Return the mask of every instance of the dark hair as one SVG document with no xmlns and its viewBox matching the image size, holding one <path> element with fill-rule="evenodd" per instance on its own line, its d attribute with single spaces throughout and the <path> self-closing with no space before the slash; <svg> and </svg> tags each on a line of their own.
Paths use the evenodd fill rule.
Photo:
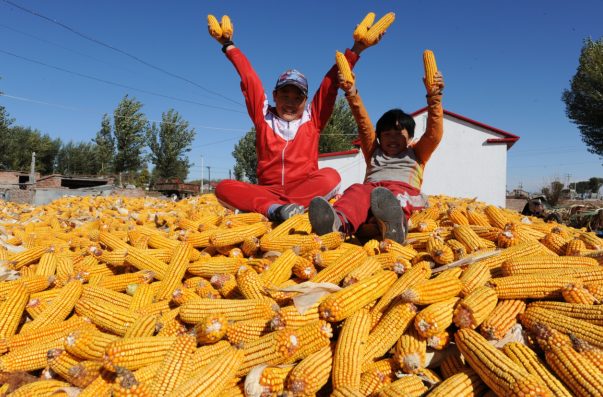
<svg viewBox="0 0 603 397">
<path fill-rule="evenodd" d="M 416 124 L 414 120 L 410 115 L 405 113 L 400 109 L 393 109 L 386 112 L 378 121 L 376 127 L 376 136 L 380 143 L 380 136 L 382 131 L 387 131 L 393 129 L 400 131 L 406 129 L 410 138 L 414 138 L 414 132 Z"/>
</svg>

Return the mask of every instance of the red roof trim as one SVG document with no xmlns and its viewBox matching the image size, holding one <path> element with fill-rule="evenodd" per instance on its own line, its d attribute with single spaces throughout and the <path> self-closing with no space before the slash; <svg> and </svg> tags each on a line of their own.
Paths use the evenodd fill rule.
<svg viewBox="0 0 603 397">
<path fill-rule="evenodd" d="M 354 149 L 356 150 L 344 151 L 331 153 L 327 153 L 319 154 L 318 157 L 320 158 L 327 157 L 340 156 L 344 155 L 355 154 L 359 153 L 359 151 L 358 149 Z"/>
</svg>

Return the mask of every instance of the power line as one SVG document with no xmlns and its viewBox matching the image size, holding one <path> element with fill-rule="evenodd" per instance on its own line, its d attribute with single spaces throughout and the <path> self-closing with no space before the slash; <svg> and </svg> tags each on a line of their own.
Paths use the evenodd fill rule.
<svg viewBox="0 0 603 397">
<path fill-rule="evenodd" d="M 238 137 L 230 138 L 228 139 L 215 142 L 213 142 L 201 145 L 189 147 L 192 149 L 193 148 L 203 147 L 207 146 L 224 142 L 232 140 L 237 139 L 243 138 L 245 136 L 240 136 Z"/>
<path fill-rule="evenodd" d="M 50 18 L 20 6 L 8 0 L 3 0 L 6 2 L 18 8 L 35 16 L 40 17 L 58 25 L 72 32 L 81 37 L 128 56 L 148 66 L 171 76 L 187 82 L 205 91 L 224 98 L 241 106 L 243 106 L 242 104 L 221 94 L 210 90 L 188 79 L 179 76 L 173 73 L 167 71 L 141 59 L 120 49 L 104 43 L 82 33 L 59 22 Z"/>
<path fill-rule="evenodd" d="M 537 167 L 551 166 L 568 165 L 572 165 L 591 164 L 598 164 L 602 162 L 598 161 L 595 161 L 597 162 L 593 162 L 573 163 L 569 163 L 549 164 L 530 165 L 520 166 L 506 167 L 509 168 L 518 168 Z"/>
<path fill-rule="evenodd" d="M 55 104 L 32 100 L 13 96 L 4 94 L 0 96 L 1 97 L 5 97 L 40 104 L 56 107 L 79 111 L 96 114 L 110 114 L 107 112 L 101 112 L 89 110 L 70 107 L 62 105 Z M 183 123 L 172 123 L 156 120 L 147 119 L 148 121 L 169 124 L 179 126 L 184 125 L 186 126 L 207 129 L 242 132 L 246 132 L 246 130 L 231 129 L 215 127 L 211 127 L 191 124 Z M 129 119 L 136 119 L 135 117 L 127 116 L 113 115 L 113 117 L 117 117 Z"/>
<path fill-rule="evenodd" d="M 135 88 L 101 79 L 93 77 L 61 68 L 43 63 L 38 61 L 33 60 L 20 56 L 1 50 L 0 52 L 18 58 L 34 63 L 38 64 L 58 70 L 68 73 L 73 74 L 90 79 L 117 86 L 153 95 L 170 99 L 189 103 L 212 108 L 218 109 L 225 110 L 238 113 L 247 114 L 247 112 L 238 111 L 233 109 L 224 108 L 200 103 L 183 99 L 173 97 L 144 90 Z"/>
<path fill-rule="evenodd" d="M 0 26 L 18 33 L 52 45 L 74 53 L 108 65 L 155 81 L 180 89 L 184 90 L 191 93 L 215 100 L 226 102 L 221 99 L 218 99 L 208 95 L 203 94 L 171 84 L 137 72 L 128 69 L 111 63 L 68 48 L 52 42 L 43 39 L 4 25 L 0 23 Z"/>
</svg>

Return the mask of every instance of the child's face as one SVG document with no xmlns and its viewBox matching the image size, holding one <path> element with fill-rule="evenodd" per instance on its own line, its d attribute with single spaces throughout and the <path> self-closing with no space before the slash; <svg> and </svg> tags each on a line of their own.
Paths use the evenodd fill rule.
<svg viewBox="0 0 603 397">
<path fill-rule="evenodd" d="M 297 86 L 289 84 L 281 88 L 277 91 L 273 90 L 273 98 L 278 116 L 285 121 L 293 121 L 301 118 L 304 110 L 306 106 L 307 98 Z"/>
<path fill-rule="evenodd" d="M 409 144 L 411 140 L 406 129 L 400 131 L 395 129 L 391 129 L 386 131 L 382 131 L 380 137 L 380 148 L 386 155 L 391 156 L 395 156 L 400 154 L 407 150 Z"/>
</svg>

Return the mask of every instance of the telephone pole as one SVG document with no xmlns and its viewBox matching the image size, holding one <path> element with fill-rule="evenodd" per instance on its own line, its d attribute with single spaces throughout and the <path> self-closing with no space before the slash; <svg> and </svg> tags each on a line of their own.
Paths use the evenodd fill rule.
<svg viewBox="0 0 603 397">
<path fill-rule="evenodd" d="M 202 195 L 204 190 L 203 186 L 204 184 L 203 179 L 204 175 L 203 174 L 204 170 L 203 163 L 203 159 L 204 153 L 201 153 L 202 161 L 202 170 L 201 187 L 201 193 Z"/>
<path fill-rule="evenodd" d="M 232 179 L 231 172 L 230 168 L 229 171 L 229 179 Z"/>
<path fill-rule="evenodd" d="M 32 157 L 30 175 L 29 181 L 30 183 L 30 204 L 33 205 L 35 196 L 34 195 L 34 189 L 36 186 L 35 165 L 35 152 L 32 152 Z"/>
<path fill-rule="evenodd" d="M 210 184 L 209 191 L 211 191 L 211 166 L 207 166 L 208 170 L 208 181 L 209 179 L 208 183 Z"/>
</svg>

